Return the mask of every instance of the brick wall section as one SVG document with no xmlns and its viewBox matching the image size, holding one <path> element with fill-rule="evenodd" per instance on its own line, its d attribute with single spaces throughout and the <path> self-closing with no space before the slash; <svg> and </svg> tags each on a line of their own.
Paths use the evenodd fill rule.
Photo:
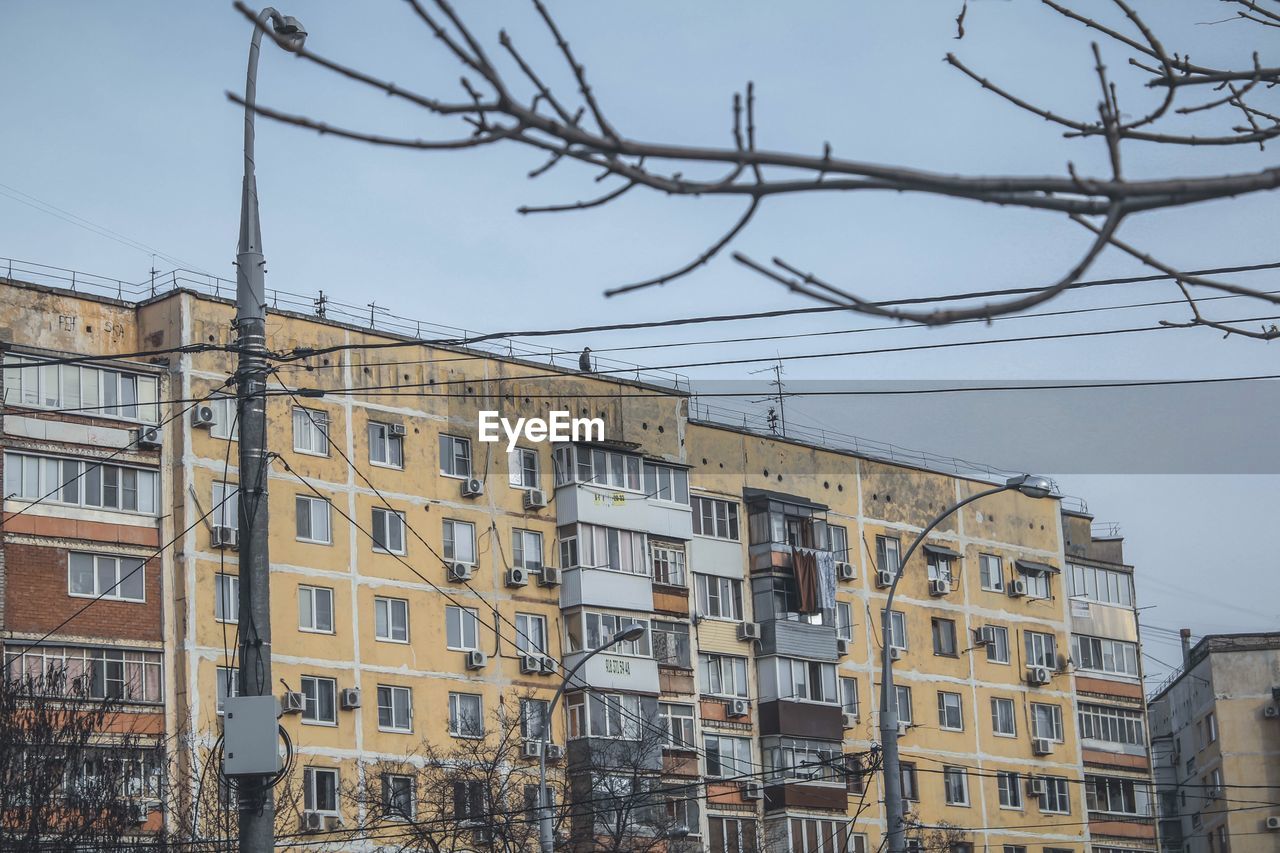
<svg viewBox="0 0 1280 853">
<path fill-rule="evenodd" d="M 8 542 L 5 557 L 8 578 L 5 618 L 6 629 L 15 632 L 47 632 L 92 600 L 68 595 L 67 572 L 68 549 Z M 161 576 L 160 562 L 157 558 L 144 566 L 146 603 L 138 603 L 103 600 L 96 603 L 58 633 L 97 638 L 110 641 L 162 641 Z"/>
</svg>

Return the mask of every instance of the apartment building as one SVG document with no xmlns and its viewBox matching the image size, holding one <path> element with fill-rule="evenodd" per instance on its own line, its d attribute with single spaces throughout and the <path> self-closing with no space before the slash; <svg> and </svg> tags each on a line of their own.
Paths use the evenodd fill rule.
<svg viewBox="0 0 1280 853">
<path fill-rule="evenodd" d="M 550 721 L 550 776 L 570 800 L 558 833 L 571 848 L 586 849 L 623 828 L 649 850 L 867 852 L 879 847 L 887 821 L 877 780 L 880 637 L 888 580 L 911 541 L 940 511 L 989 483 L 691 417 L 687 392 L 614 372 L 586 373 L 472 349 L 409 343 L 408 338 L 308 313 L 272 311 L 269 347 L 297 356 L 277 363 L 268 400 L 274 678 L 291 747 L 290 796 L 280 798 L 287 832 L 358 841 L 354 831 L 438 806 L 439 792 L 423 791 L 425 757 L 512 734 L 511 785 L 522 790 L 527 825 L 546 709 L 567 672 L 581 664 Z M 1150 815 L 1096 808 L 1099 778 L 1143 780 L 1141 732 L 1118 741 L 1111 722 L 1133 711 L 1131 676 L 1106 663 L 1080 665 L 1094 638 L 1138 642 L 1131 602 L 1101 600 L 1075 565 L 1132 575 L 1106 543 L 1089 540 L 1057 503 L 1004 492 L 971 505 L 939 524 L 907 567 L 890 618 L 910 841 L 915 847 L 1048 852 L 1151 849 Z M 37 412 L 76 408 L 74 398 L 27 398 L 25 370 L 18 399 L 6 393 L 6 457 L 62 440 L 9 433 L 15 418 L 85 427 L 58 455 L 82 464 L 107 450 L 156 475 L 157 503 L 112 524 L 155 528 L 153 549 L 170 540 L 137 614 L 154 613 L 154 633 L 134 639 L 132 612 L 103 619 L 106 644 L 159 656 L 169 730 L 191 734 L 195 766 L 209 762 L 220 731 L 220 702 L 231 691 L 237 621 L 236 413 L 229 389 L 232 304 L 196 288 L 172 288 L 137 304 L 12 281 L 0 285 L 7 323 L 6 358 L 25 360 L 209 345 L 210 352 L 174 352 L 163 365 L 130 360 L 120 368 L 156 379 L 154 420 L 159 439 L 139 450 L 86 414 Z M 46 502 L 6 487 L 5 649 L 40 635 L 30 610 L 36 579 L 13 567 L 13 547 L 39 535 L 13 525 L 63 514 L 79 533 L 104 510 Z M 604 420 L 605 441 L 559 444 L 482 442 L 476 429 L 481 410 L 526 418 L 555 410 Z M 458 781 L 445 808 L 484 848 L 492 796 Z M 91 530 L 118 552 L 142 556 L 117 530 Z M 618 631 L 640 624 L 643 637 L 596 653 Z M 87 615 L 67 630 L 89 631 Z"/>
<path fill-rule="evenodd" d="M 1206 635 L 1191 648 L 1188 629 L 1183 631 L 1183 666 L 1165 682 L 1149 703 L 1162 850 L 1189 853 L 1262 853 L 1280 848 L 1280 807 L 1275 806 L 1275 791 L 1280 790 L 1280 632 Z"/>
</svg>

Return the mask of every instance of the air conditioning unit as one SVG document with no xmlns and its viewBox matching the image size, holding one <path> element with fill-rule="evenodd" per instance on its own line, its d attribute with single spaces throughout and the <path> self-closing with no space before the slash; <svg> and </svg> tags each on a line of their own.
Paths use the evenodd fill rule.
<svg viewBox="0 0 1280 853">
<path fill-rule="evenodd" d="M 163 442 L 163 435 L 159 427 L 144 427 L 138 429 L 135 442 L 138 448 L 151 449 L 155 449 L 161 447 Z"/>
<path fill-rule="evenodd" d="M 1215 787 L 1208 789 L 1206 795 L 1209 800 L 1219 800 L 1223 795 L 1222 789 L 1218 787 Z"/>
<path fill-rule="evenodd" d="M 981 648 L 991 644 L 993 642 L 992 633 L 987 626 L 972 629 L 972 634 L 973 638 L 972 643 L 975 648 Z"/>
<path fill-rule="evenodd" d="M 552 744 L 548 744 L 546 748 L 546 756 L 548 761 L 555 761 L 563 759 L 565 752 L 563 745 Z"/>
<path fill-rule="evenodd" d="M 842 713 L 842 727 L 845 729 L 852 729 L 859 723 L 859 715 L 855 713 Z"/>
<path fill-rule="evenodd" d="M 1047 685 L 1051 683 L 1052 679 L 1052 672 L 1049 668 L 1041 666 L 1029 666 L 1027 672 L 1027 683 L 1034 685 Z"/>
<path fill-rule="evenodd" d="M 1052 754 L 1053 748 L 1052 742 L 1047 738 L 1032 738 L 1033 753 L 1038 756 L 1044 756 Z"/>
<path fill-rule="evenodd" d="M 471 498 L 482 496 L 484 489 L 483 481 L 477 478 L 469 478 L 462 483 L 461 488 L 462 497 Z"/>
<path fill-rule="evenodd" d="M 538 579 L 538 585 L 545 587 L 553 587 L 561 584 L 560 568 L 544 565 L 541 569 Z"/>
<path fill-rule="evenodd" d="M 359 688 L 352 687 L 342 689 L 340 695 L 340 705 L 343 710 L 353 710 L 361 707 L 361 692 Z"/>
<path fill-rule="evenodd" d="M 837 655 L 841 657 L 846 656 L 850 653 L 851 642 L 849 639 L 841 638 L 837 638 L 836 645 Z"/>
<path fill-rule="evenodd" d="M 741 718 L 749 715 L 750 711 L 750 702 L 746 699 L 737 698 L 729 701 L 726 705 L 726 712 L 728 717 L 733 718 Z"/>
<path fill-rule="evenodd" d="M 302 815 L 300 828 L 302 833 L 314 833 L 324 831 L 326 824 L 324 816 L 318 812 L 312 811 L 304 811 Z"/>
<path fill-rule="evenodd" d="M 528 585 L 529 575 L 528 571 L 521 567 L 513 567 L 507 571 L 505 582 L 508 587 L 523 587 Z"/>
<path fill-rule="evenodd" d="M 1023 597 L 1027 595 L 1027 588 L 1026 581 L 1021 578 L 1012 578 L 1007 587 L 1007 594 L 1011 597 Z"/>
<path fill-rule="evenodd" d="M 198 428 L 208 428 L 214 425 L 215 419 L 215 413 L 213 407 L 207 404 L 203 404 L 195 407 L 192 412 L 191 418 L 192 426 Z"/>
<path fill-rule="evenodd" d="M 1034 777 L 1028 778 L 1026 787 L 1028 796 L 1037 798 L 1047 794 L 1047 786 L 1045 780 Z"/>
<path fill-rule="evenodd" d="M 548 656 L 542 656 L 539 661 L 541 674 L 554 674 L 556 666 L 556 661 L 552 658 Z"/>
<path fill-rule="evenodd" d="M 466 652 L 466 668 L 470 670 L 476 670 L 483 669 L 487 664 L 487 656 L 484 652 L 477 650 L 471 650 Z"/>
<path fill-rule="evenodd" d="M 1265 719 L 1280 719 L 1280 706 L 1272 705 L 1264 706 L 1264 710 L 1263 714 Z"/>
<path fill-rule="evenodd" d="M 897 728 L 897 733 L 899 738 L 903 737 L 907 734 L 911 724 L 909 722 L 899 721 Z"/>
<path fill-rule="evenodd" d="M 389 436 L 404 437 L 407 431 L 405 425 L 401 423 L 393 423 L 387 425 L 387 432 Z"/>
<path fill-rule="evenodd" d="M 876 584 L 878 588 L 888 588 L 893 585 L 894 577 L 894 573 L 884 570 L 878 570 L 876 577 Z"/>
<path fill-rule="evenodd" d="M 284 693 L 281 698 L 281 711 L 285 714 L 301 713 L 305 707 L 305 694 L 301 692 L 291 691 Z"/>
<path fill-rule="evenodd" d="M 221 549 L 238 550 L 238 528 L 220 525 L 214 525 L 211 531 L 211 546 L 217 549 Z"/>
<path fill-rule="evenodd" d="M 951 585 L 949 581 L 942 579 L 929 579 L 929 594 L 933 596 L 944 596 L 949 594 L 951 590 Z"/>
<path fill-rule="evenodd" d="M 539 489 L 529 489 L 524 493 L 523 500 L 523 505 L 526 510 L 545 508 L 547 505 L 546 493 Z"/>
<path fill-rule="evenodd" d="M 522 745 L 522 755 L 526 758 L 537 758 L 541 756 L 543 745 L 541 740 L 531 739 L 525 739 Z"/>
<path fill-rule="evenodd" d="M 846 562 L 836 562 L 836 573 L 839 580 L 844 581 L 851 581 L 856 580 L 856 570 L 853 564 Z"/>
<path fill-rule="evenodd" d="M 763 795 L 763 790 L 761 784 L 756 782 L 744 782 L 741 786 L 741 796 L 743 800 L 750 801 L 757 801 L 762 799 Z"/>
<path fill-rule="evenodd" d="M 1265 828 L 1269 831 L 1280 831 L 1280 816 L 1272 816 L 1265 819 Z"/>
<path fill-rule="evenodd" d="M 520 670 L 522 674 L 537 674 L 542 672 L 542 658 L 534 655 L 521 655 L 520 660 Z"/>
<path fill-rule="evenodd" d="M 897 661 L 901 659 L 902 655 L 902 649 L 895 647 L 890 647 L 889 652 L 889 658 L 893 661 Z"/>
<path fill-rule="evenodd" d="M 449 581 L 461 582 L 470 580 L 472 576 L 472 566 L 468 564 L 460 562 L 454 562 L 449 565 L 448 572 Z"/>
<path fill-rule="evenodd" d="M 757 640 L 761 640 L 761 629 L 759 623 L 749 622 L 744 622 L 738 625 L 737 636 L 740 641 Z"/>
<path fill-rule="evenodd" d="M 136 824 L 145 824 L 148 819 L 150 811 L 149 807 L 145 804 L 140 802 L 129 802 L 127 806 L 129 821 Z"/>
<path fill-rule="evenodd" d="M 326 831 L 334 831 L 340 829 L 342 825 L 342 818 L 338 815 L 324 815 L 324 827 Z"/>
</svg>

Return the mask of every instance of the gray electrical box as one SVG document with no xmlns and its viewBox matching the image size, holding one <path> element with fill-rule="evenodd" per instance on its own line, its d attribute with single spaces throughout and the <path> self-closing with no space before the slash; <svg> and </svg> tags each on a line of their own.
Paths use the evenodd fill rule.
<svg viewBox="0 0 1280 853">
<path fill-rule="evenodd" d="M 223 729 L 223 770 L 226 775 L 231 776 L 277 773 L 281 767 L 278 732 L 278 704 L 275 696 L 226 697 L 224 704 Z"/>
</svg>

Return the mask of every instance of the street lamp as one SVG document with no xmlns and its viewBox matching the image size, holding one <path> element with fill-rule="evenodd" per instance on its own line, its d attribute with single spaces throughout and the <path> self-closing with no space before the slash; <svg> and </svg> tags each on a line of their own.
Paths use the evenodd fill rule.
<svg viewBox="0 0 1280 853">
<path fill-rule="evenodd" d="M 539 826 L 540 844 L 542 853 L 554 853 L 553 820 L 546 777 L 546 757 L 551 735 L 550 728 L 555 708 L 573 678 L 586 662 L 596 655 L 624 642 L 639 640 L 647 630 L 642 623 L 634 623 L 617 632 L 605 643 L 599 647 L 588 652 L 579 659 L 562 678 L 562 681 L 548 707 L 543 719 L 539 771 Z"/>
<path fill-rule="evenodd" d="M 898 744 L 898 717 L 894 693 L 891 648 L 891 623 L 889 617 L 897 585 L 912 555 L 930 532 L 959 509 L 983 498 L 1006 491 L 1017 491 L 1025 496 L 1036 499 L 1048 497 L 1055 490 L 1052 481 L 1042 476 L 1024 474 L 1008 479 L 1005 484 L 976 493 L 947 508 L 930 522 L 916 537 L 900 560 L 889 589 L 888 596 L 882 615 L 882 679 L 880 701 L 880 724 L 882 755 L 882 770 L 888 834 L 888 853 L 905 853 L 903 805 Z"/>
<path fill-rule="evenodd" d="M 239 612 L 246 614 L 247 629 L 240 634 L 238 684 L 241 697 L 270 695 L 271 657 L 268 533 L 265 469 L 267 465 L 266 405 L 265 275 L 254 163 L 254 129 L 257 71 L 262 33 L 269 20 L 277 43 L 290 53 L 300 50 L 307 35 L 299 21 L 266 7 L 256 18 L 248 58 L 245 90 L 244 167 L 237 262 L 236 321 L 239 354 L 238 373 L 239 468 L 242 484 L 260 483 L 256 489 L 242 487 L 239 492 L 239 528 L 241 532 L 239 570 Z M 271 791 L 272 775 L 255 774 L 240 777 L 239 850 L 254 853 L 269 853 L 274 847 L 274 808 Z"/>
</svg>

